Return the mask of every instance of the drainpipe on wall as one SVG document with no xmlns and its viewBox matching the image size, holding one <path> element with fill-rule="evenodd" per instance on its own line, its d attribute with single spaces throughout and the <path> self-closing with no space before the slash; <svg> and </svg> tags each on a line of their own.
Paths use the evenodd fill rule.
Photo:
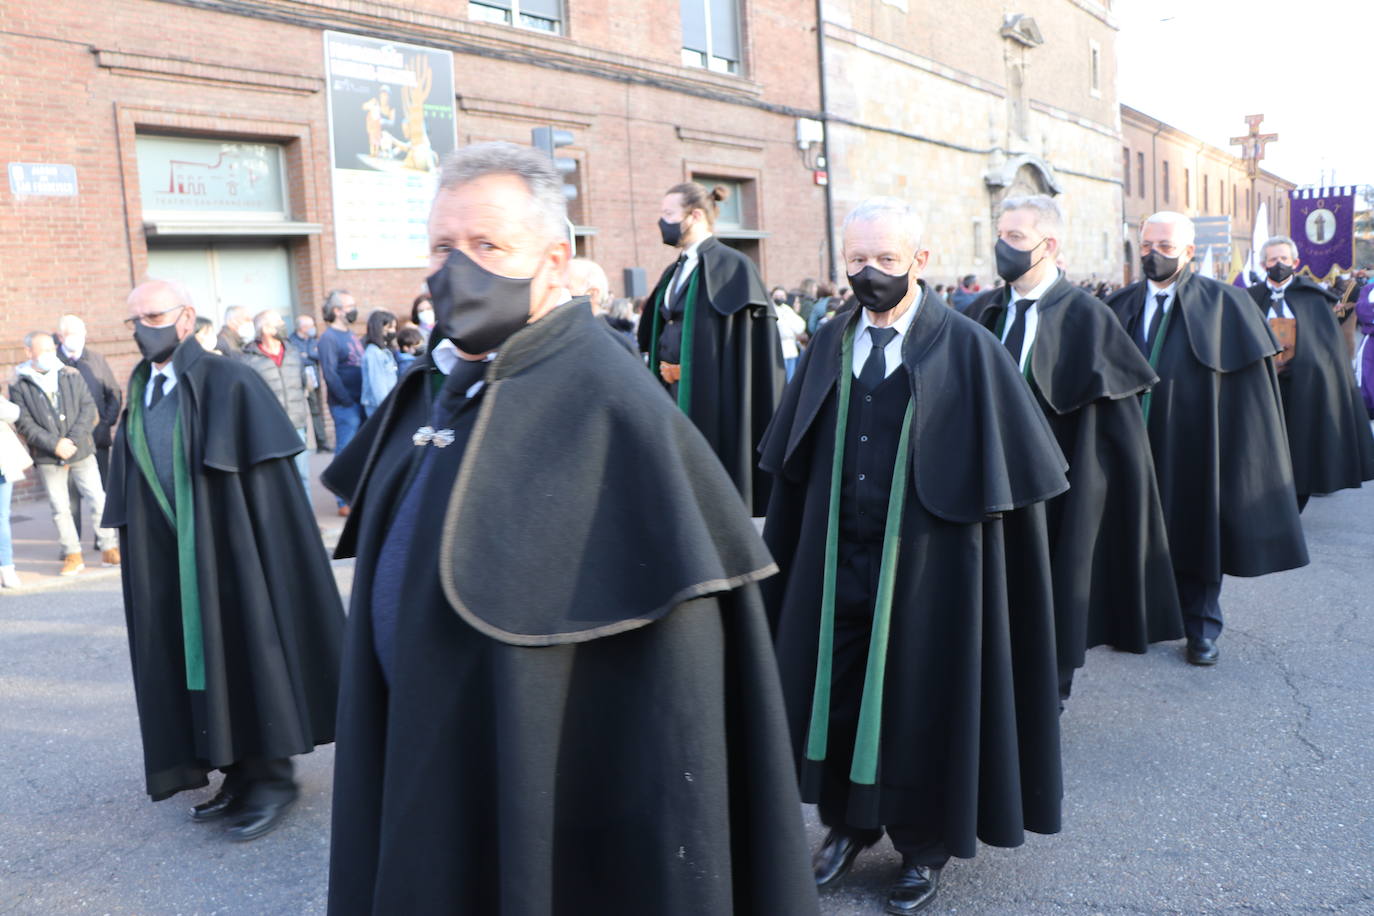
<svg viewBox="0 0 1374 916">
<path fill-rule="evenodd" d="M 816 0 L 818 65 L 819 70 L 820 119 L 822 127 L 821 148 L 825 163 L 826 183 L 824 188 L 825 232 L 827 257 L 826 262 L 827 276 L 832 284 L 837 281 L 833 211 L 833 187 L 834 173 L 829 147 L 829 122 L 823 4 L 825 0 Z"/>
</svg>

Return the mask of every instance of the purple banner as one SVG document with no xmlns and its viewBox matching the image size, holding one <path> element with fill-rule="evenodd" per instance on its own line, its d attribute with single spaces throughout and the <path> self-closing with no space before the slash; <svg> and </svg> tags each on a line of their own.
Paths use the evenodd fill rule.
<svg viewBox="0 0 1374 916">
<path fill-rule="evenodd" d="M 1290 234 L 1297 244 L 1302 272 L 1309 272 L 1316 280 L 1327 280 L 1341 271 L 1350 269 L 1354 261 L 1354 242 L 1355 186 L 1338 186 L 1322 188 L 1304 188 L 1291 191 Z"/>
</svg>

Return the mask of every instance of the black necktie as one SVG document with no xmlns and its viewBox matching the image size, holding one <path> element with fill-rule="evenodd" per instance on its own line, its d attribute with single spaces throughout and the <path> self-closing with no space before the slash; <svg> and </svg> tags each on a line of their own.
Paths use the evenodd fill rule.
<svg viewBox="0 0 1374 916">
<path fill-rule="evenodd" d="M 160 373 L 154 376 L 153 385 L 153 389 L 149 406 L 150 410 L 156 407 L 165 395 L 164 387 L 166 380 L 166 376 Z"/>
<path fill-rule="evenodd" d="M 665 315 L 671 315 L 671 305 L 677 297 L 679 280 L 688 255 L 684 252 L 677 260 L 663 300 L 663 310 Z"/>
<path fill-rule="evenodd" d="M 437 395 L 433 405 L 432 422 L 437 426 L 445 426 L 449 424 L 468 400 L 467 393 L 472 386 L 483 379 L 489 363 L 484 360 L 466 360 L 460 358 L 455 364 Z"/>
<path fill-rule="evenodd" d="M 871 390 L 883 382 L 886 377 L 885 347 L 897 335 L 896 328 L 886 328 L 868 327 L 868 331 L 872 344 L 872 348 L 860 372 L 859 381 L 866 389 Z"/>
<path fill-rule="evenodd" d="M 1147 330 L 1141 342 L 1141 351 L 1148 359 L 1150 355 L 1150 350 L 1162 321 L 1165 303 L 1168 299 L 1168 293 L 1160 293 L 1155 296 L 1157 307 L 1151 319 Z"/>
<path fill-rule="evenodd" d="M 1285 295 L 1283 291 L 1271 291 L 1271 310 L 1275 313 L 1276 317 L 1285 318 Z"/>
<path fill-rule="evenodd" d="M 1009 332 L 1005 341 L 1005 345 L 1019 366 L 1021 361 L 1025 335 L 1026 317 L 1030 307 L 1034 305 L 1036 300 L 1024 299 L 1015 302 L 1016 314 Z"/>
</svg>

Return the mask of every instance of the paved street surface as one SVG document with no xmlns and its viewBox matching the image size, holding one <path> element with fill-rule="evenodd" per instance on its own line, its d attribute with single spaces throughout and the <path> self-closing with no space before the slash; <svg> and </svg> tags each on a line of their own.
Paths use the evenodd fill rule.
<svg viewBox="0 0 1374 916">
<path fill-rule="evenodd" d="M 952 863 L 931 913 L 1028 914 L 1374 912 L 1374 489 L 1312 501 L 1305 516 L 1313 562 L 1309 568 L 1256 580 L 1227 580 L 1221 597 L 1228 621 L 1217 669 L 1189 668 L 1178 644 L 1163 645 L 1145 657 L 1094 650 L 1063 720 L 1067 799 L 1063 834 L 1032 838 L 1019 850 L 983 849 L 975 860 Z M 216 825 L 191 825 L 185 811 L 210 791 L 150 804 L 142 792 L 141 760 L 117 577 L 101 576 L 0 599 L 0 914 L 299 914 L 323 912 L 333 752 L 329 747 L 297 760 L 303 795 L 283 828 L 254 844 L 227 844 Z M 875 915 L 898 860 L 886 843 L 866 854 L 840 886 L 823 894 L 823 911 L 834 916 Z M 340 586 L 348 589 L 350 568 L 339 563 Z"/>
</svg>

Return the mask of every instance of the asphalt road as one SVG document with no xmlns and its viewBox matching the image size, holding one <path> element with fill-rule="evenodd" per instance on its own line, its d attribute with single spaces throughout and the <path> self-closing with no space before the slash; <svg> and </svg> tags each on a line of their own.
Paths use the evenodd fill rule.
<svg viewBox="0 0 1374 916">
<path fill-rule="evenodd" d="M 1093 650 L 1063 720 L 1066 787 L 1064 832 L 1054 837 L 1032 836 L 1019 850 L 982 849 L 976 859 L 951 863 L 930 913 L 1019 914 L 1212 913 L 1374 913 L 1374 580 L 1374 488 L 1311 502 L 1305 516 L 1313 565 L 1259 580 L 1227 580 L 1221 598 L 1228 622 L 1216 669 L 1188 667 L 1177 643 L 1158 646 L 1147 657 Z M 142 790 L 140 749 L 117 582 L 0 598 L 0 914 L 304 914 L 322 912 L 325 897 L 332 749 L 297 758 L 303 795 L 283 828 L 254 844 L 228 844 L 216 825 L 191 825 L 185 810 L 210 792 L 149 804 Z M 842 884 L 821 895 L 827 916 L 875 915 L 899 861 L 886 843 L 864 854 Z M 349 569 L 338 567 L 341 588 L 347 589 Z"/>
</svg>

